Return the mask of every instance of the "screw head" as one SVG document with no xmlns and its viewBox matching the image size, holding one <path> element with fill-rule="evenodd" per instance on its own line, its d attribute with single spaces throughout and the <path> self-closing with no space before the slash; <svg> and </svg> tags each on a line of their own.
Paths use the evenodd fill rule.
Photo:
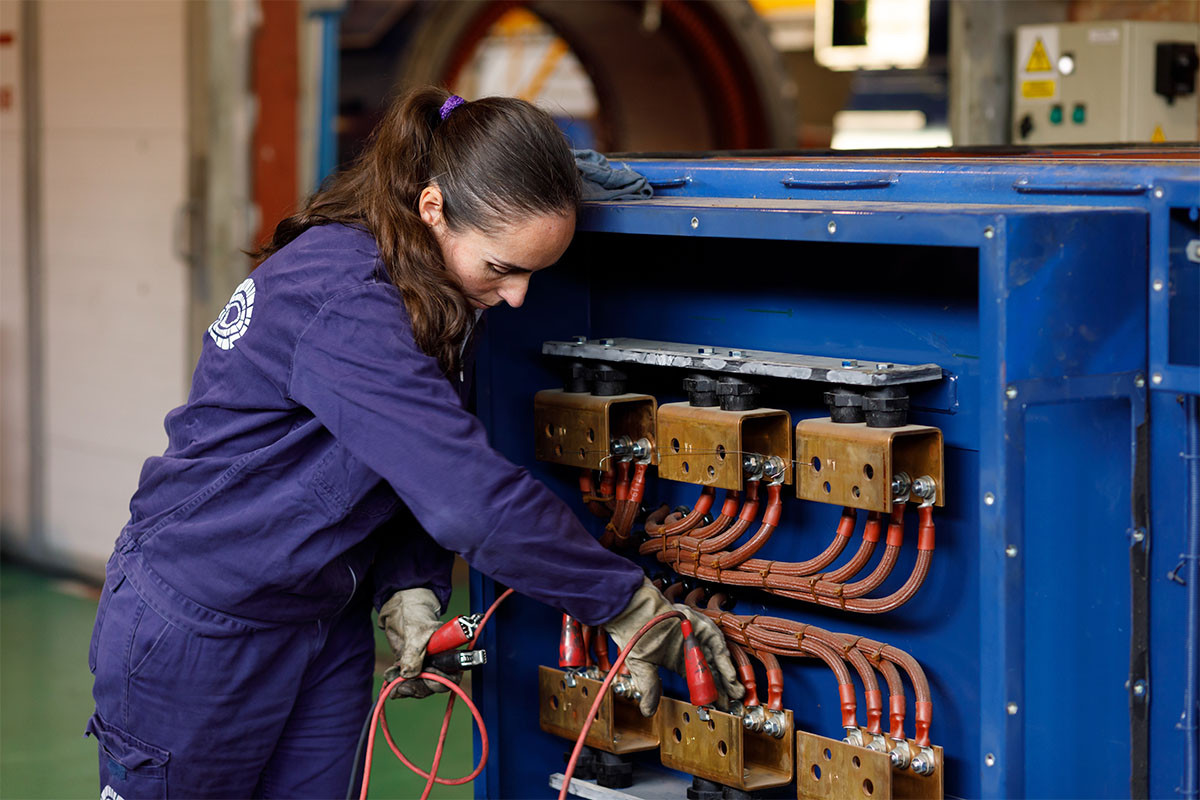
<svg viewBox="0 0 1200 800">
<path fill-rule="evenodd" d="M 837 225 L 834 220 L 830 220 L 827 224 L 827 230 L 830 235 L 834 234 L 837 230 Z"/>
<path fill-rule="evenodd" d="M 693 229 L 697 229 L 699 225 L 699 221 L 698 217 L 691 217 L 690 224 Z"/>
<path fill-rule="evenodd" d="M 876 364 L 876 370 L 883 370 L 890 369 L 895 365 L 891 363 L 880 362 Z"/>
<path fill-rule="evenodd" d="M 994 227 L 988 226 L 984 228 L 983 234 L 986 239 L 990 239 L 994 238 L 995 234 Z"/>
<path fill-rule="evenodd" d="M 1162 373 L 1154 373 L 1151 377 L 1151 382 L 1156 385 L 1162 384 L 1163 378 Z"/>
<path fill-rule="evenodd" d="M 995 495 L 990 492 L 986 492 L 983 499 L 986 506 L 990 506 L 994 505 L 995 501 Z"/>
<path fill-rule="evenodd" d="M 698 353 L 702 355 L 711 355 L 714 353 L 714 349 L 711 347 L 698 347 Z"/>
<path fill-rule="evenodd" d="M 1018 548 L 1014 545 L 1006 545 L 1005 552 L 1006 556 L 1010 558 L 1015 558 L 1018 553 Z"/>
<path fill-rule="evenodd" d="M 599 340 L 600 344 L 605 347 L 612 347 L 615 343 L 613 339 L 609 338 Z"/>
<path fill-rule="evenodd" d="M 1155 198 L 1160 199 L 1164 197 L 1164 191 L 1161 187 L 1157 187 L 1153 190 L 1153 194 Z"/>
<path fill-rule="evenodd" d="M 1145 385 L 1145 377 L 1139 373 L 1135 378 L 1134 384 L 1138 388 L 1143 388 Z"/>
<path fill-rule="evenodd" d="M 984 758 L 984 762 L 986 766 L 991 767 L 995 765 L 996 761 L 995 757 L 993 753 L 987 753 Z"/>
<path fill-rule="evenodd" d="M 1147 686 L 1145 680 L 1139 680 L 1133 685 L 1132 690 L 1134 695 L 1140 697 L 1144 696 L 1146 694 Z"/>
<path fill-rule="evenodd" d="M 1158 292 L 1163 290 L 1164 286 L 1164 281 L 1161 279 L 1154 279 L 1152 283 L 1152 287 L 1154 291 Z"/>
<path fill-rule="evenodd" d="M 1017 704 L 1013 702 L 1006 703 L 1006 710 L 1009 715 L 1016 715 L 1018 712 L 1018 708 Z"/>
<path fill-rule="evenodd" d="M 572 345 L 578 345 L 585 344 L 587 340 L 585 336 L 572 336 Z"/>
<path fill-rule="evenodd" d="M 1139 543 L 1144 541 L 1145 537 L 1145 531 L 1140 528 L 1136 528 L 1132 533 L 1132 537 L 1133 541 Z"/>
<path fill-rule="evenodd" d="M 740 358 L 744 357 L 743 351 L 734 349 L 735 350 L 729 350 L 729 356 L 735 358 Z"/>
<path fill-rule="evenodd" d="M 1009 399 L 1015 399 L 1018 395 L 1018 391 L 1016 387 L 1011 385 L 1006 388 L 1005 392 L 1005 396 Z"/>
</svg>

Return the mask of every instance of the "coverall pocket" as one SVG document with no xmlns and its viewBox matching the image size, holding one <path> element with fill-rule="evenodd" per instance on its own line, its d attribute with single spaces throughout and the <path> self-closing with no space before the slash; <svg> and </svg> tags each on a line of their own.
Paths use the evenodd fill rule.
<svg viewBox="0 0 1200 800">
<path fill-rule="evenodd" d="M 349 517 L 366 520 L 389 516 L 399 504 L 399 498 L 380 476 L 360 461 L 341 445 L 336 442 L 314 468 L 311 483 L 316 493 L 332 513 L 334 522 Z"/>
<path fill-rule="evenodd" d="M 112 595 L 121 587 L 125 579 L 123 573 L 116 576 L 110 575 L 106 580 L 102 590 L 89 647 L 88 663 L 90 671 L 95 674 L 97 666 L 97 653 L 101 632 Z"/>
<path fill-rule="evenodd" d="M 98 743 L 100 796 L 103 800 L 161 800 L 167 797 L 167 765 L 171 755 L 168 751 L 145 742 L 108 723 L 97 713 L 89 719 L 85 733 L 96 738 Z"/>
<path fill-rule="evenodd" d="M 159 650 L 172 631 L 174 627 L 144 602 L 139 602 L 130 639 L 128 658 L 128 674 L 131 678 L 138 674 L 150 661 L 154 653 Z"/>
</svg>

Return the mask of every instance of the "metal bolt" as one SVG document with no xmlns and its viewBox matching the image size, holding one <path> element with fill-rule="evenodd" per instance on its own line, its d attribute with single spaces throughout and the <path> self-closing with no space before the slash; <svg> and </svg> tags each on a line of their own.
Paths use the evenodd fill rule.
<svg viewBox="0 0 1200 800">
<path fill-rule="evenodd" d="M 1146 682 L 1143 680 L 1139 680 L 1132 686 L 1133 694 L 1138 697 L 1142 697 L 1146 694 L 1147 688 Z"/>
<path fill-rule="evenodd" d="M 702 355 L 710 355 L 714 354 L 714 348 L 710 347 L 698 347 L 698 353 Z"/>
<path fill-rule="evenodd" d="M 1015 399 L 1018 395 L 1018 391 L 1016 387 L 1011 385 L 1006 388 L 1005 392 L 1005 396 L 1009 399 Z"/>
<path fill-rule="evenodd" d="M 1160 187 L 1156 187 L 1153 191 L 1154 198 L 1161 199 L 1164 197 L 1164 190 Z"/>
<path fill-rule="evenodd" d="M 1135 528 L 1132 533 L 1132 539 L 1135 543 L 1139 543 L 1144 541 L 1145 537 L 1145 531 L 1140 528 Z"/>
<path fill-rule="evenodd" d="M 876 368 L 879 370 L 883 370 L 890 369 L 895 365 L 891 363 L 876 363 Z"/>
<path fill-rule="evenodd" d="M 584 336 L 572 336 L 572 344 L 577 345 L 581 345 L 587 343 L 587 338 Z"/>
<path fill-rule="evenodd" d="M 1135 378 L 1134 384 L 1138 388 L 1143 388 L 1145 385 L 1145 377 L 1139 373 Z"/>
<path fill-rule="evenodd" d="M 1162 279 L 1153 279 L 1152 286 L 1153 290 L 1157 292 L 1162 291 L 1164 287 L 1164 283 Z"/>
<path fill-rule="evenodd" d="M 609 338 L 599 340 L 601 345 L 605 347 L 612 347 L 615 343 L 613 339 Z"/>
<path fill-rule="evenodd" d="M 936 496 L 936 482 L 931 476 L 921 476 L 913 481 L 912 486 L 913 493 L 925 500 L 930 500 Z"/>
<path fill-rule="evenodd" d="M 830 235 L 835 234 L 837 229 L 837 225 L 835 221 L 830 220 L 827 225 L 827 229 Z"/>
<path fill-rule="evenodd" d="M 1005 551 L 1006 556 L 1010 558 L 1015 558 L 1018 553 L 1018 548 L 1012 544 L 1006 546 Z"/>
<path fill-rule="evenodd" d="M 908 493 L 912 486 L 911 481 L 907 473 L 899 472 L 894 475 L 891 484 L 892 494 L 894 498 L 904 497 Z"/>
<path fill-rule="evenodd" d="M 995 232 L 994 228 L 992 226 L 988 226 L 984 228 L 983 234 L 986 239 L 990 239 L 994 238 Z"/>
<path fill-rule="evenodd" d="M 1151 381 L 1153 384 L 1158 385 L 1162 383 L 1163 377 L 1161 373 L 1153 373 L 1151 377 Z"/>
<path fill-rule="evenodd" d="M 990 492 L 986 492 L 983 499 L 986 506 L 992 506 L 995 502 L 995 495 Z"/>
<path fill-rule="evenodd" d="M 984 758 L 984 762 L 986 766 L 990 767 L 995 765 L 996 760 L 994 754 L 990 753 L 987 753 Z"/>
<path fill-rule="evenodd" d="M 696 217 L 691 217 L 690 224 L 693 229 L 697 229 L 699 225 L 699 219 Z"/>
<path fill-rule="evenodd" d="M 1018 712 L 1018 708 L 1017 704 L 1013 702 L 1009 702 L 1006 706 L 1006 710 L 1009 715 L 1016 715 Z"/>
<path fill-rule="evenodd" d="M 858 367 L 858 361 L 853 359 L 842 360 L 842 367 Z"/>
<path fill-rule="evenodd" d="M 730 357 L 736 358 L 740 358 L 744 357 L 743 351 L 734 349 L 736 350 L 729 350 L 728 353 Z"/>
</svg>

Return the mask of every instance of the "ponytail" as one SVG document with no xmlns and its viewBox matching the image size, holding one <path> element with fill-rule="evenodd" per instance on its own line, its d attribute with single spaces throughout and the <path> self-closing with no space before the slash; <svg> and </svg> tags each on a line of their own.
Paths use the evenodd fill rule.
<svg viewBox="0 0 1200 800">
<path fill-rule="evenodd" d="M 522 100 L 493 97 L 470 102 L 453 109 L 443 120 L 438 112 L 451 95 L 443 89 L 425 87 L 411 90 L 396 100 L 372 133 L 361 155 L 350 168 L 335 175 L 295 214 L 279 222 L 270 241 L 254 254 L 259 264 L 313 226 L 337 223 L 360 227 L 373 235 L 390 280 L 402 294 L 418 346 L 448 373 L 458 367 L 460 345 L 474 317 L 471 306 L 444 263 L 439 243 L 418 214 L 418 199 L 423 188 L 436 183 L 443 195 L 443 215 L 450 230 L 492 230 L 513 220 L 544 213 L 572 213 L 580 199 L 579 179 L 565 138 L 548 115 Z"/>
</svg>

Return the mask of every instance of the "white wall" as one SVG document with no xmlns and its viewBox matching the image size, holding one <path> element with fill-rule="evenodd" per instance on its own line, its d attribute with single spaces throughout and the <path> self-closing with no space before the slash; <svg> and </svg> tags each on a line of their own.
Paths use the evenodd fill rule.
<svg viewBox="0 0 1200 800">
<path fill-rule="evenodd" d="M 38 4 L 42 125 L 40 143 L 42 184 L 40 204 L 44 330 L 45 494 L 44 540 L 31 543 L 35 555 L 90 572 L 102 564 L 128 515 L 128 502 L 144 459 L 166 447 L 161 418 L 185 399 L 187 384 L 187 267 L 173 251 L 176 216 L 185 199 L 187 166 L 186 145 L 185 0 L 109 0 L 105 2 L 59 0 Z M 9 276 L 21 257 L 4 245 L 4 330 L 10 325 Z M 9 458 L 9 433 L 20 414 L 4 392 L 5 458 Z M 21 495 L 20 475 L 3 476 L 4 500 Z M 4 170 L 5 240 L 9 240 L 10 176 Z M 3 375 L 6 388 L 10 377 L 7 355 Z M 19 328 L 19 308 L 10 315 Z"/>
<path fill-rule="evenodd" d="M 24 40 L 20 24 L 20 4 L 13 2 L 0 2 L 0 30 L 12 32 L 14 43 L 0 48 L 0 85 L 10 92 L 11 105 L 0 109 L 0 531 L 14 543 L 26 543 L 29 531 L 28 501 L 29 473 L 27 334 L 24 231 L 23 110 L 21 50 Z"/>
</svg>

